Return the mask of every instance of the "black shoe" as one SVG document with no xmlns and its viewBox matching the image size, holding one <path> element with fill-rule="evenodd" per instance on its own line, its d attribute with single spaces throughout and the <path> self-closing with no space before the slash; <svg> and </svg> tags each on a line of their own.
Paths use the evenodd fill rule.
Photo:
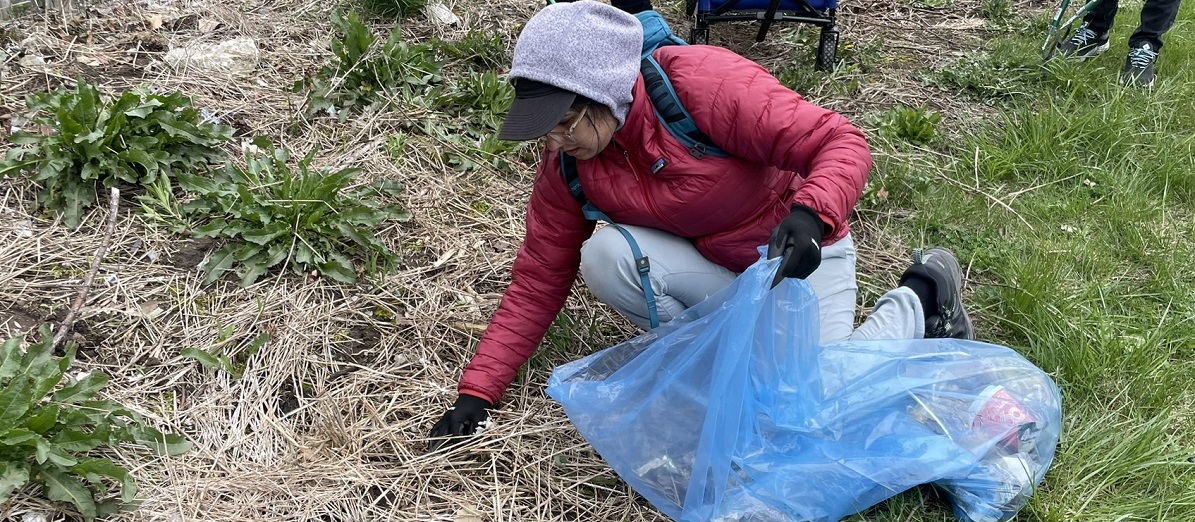
<svg viewBox="0 0 1195 522">
<path fill-rule="evenodd" d="M 1151 87 L 1155 79 L 1155 65 L 1159 52 L 1154 50 L 1150 42 L 1131 45 L 1125 65 L 1120 74 L 1120 81 L 1125 84 L 1140 87 Z"/>
<path fill-rule="evenodd" d="M 934 247 L 922 253 L 919 249 L 914 251 L 914 264 L 905 271 L 900 280 L 902 286 L 909 278 L 916 277 L 932 283 L 934 295 L 930 302 L 936 304 L 936 308 L 932 310 L 928 309 L 924 311 L 926 319 L 924 338 L 943 338 L 974 339 L 974 330 L 971 322 L 963 307 L 961 294 L 962 276 L 960 265 L 956 257 L 949 249 Z"/>
<path fill-rule="evenodd" d="M 1083 61 L 1098 56 L 1109 49 L 1109 33 L 1099 34 L 1092 30 L 1088 22 L 1083 22 L 1076 30 L 1073 36 L 1068 41 L 1058 44 L 1058 52 L 1064 56 L 1079 61 Z"/>
</svg>

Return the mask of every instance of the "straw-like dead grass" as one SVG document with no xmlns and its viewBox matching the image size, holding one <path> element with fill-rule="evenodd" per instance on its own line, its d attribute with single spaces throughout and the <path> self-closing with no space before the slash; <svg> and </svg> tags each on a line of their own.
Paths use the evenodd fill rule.
<svg viewBox="0 0 1195 522">
<path fill-rule="evenodd" d="M 353 288 L 318 279 L 269 277 L 246 289 L 227 281 L 204 287 L 197 267 L 212 245 L 181 239 L 145 225 L 128 197 L 122 204 L 115 235 L 75 329 L 74 339 L 82 345 L 80 366 L 112 375 L 107 395 L 139 411 L 161 428 L 186 434 L 196 447 L 181 457 L 159 459 L 138 448 L 120 448 L 111 455 L 136 473 L 143 501 L 139 510 L 114 517 L 121 520 L 394 520 L 443 521 L 657 520 L 661 516 L 620 482 L 569 425 L 560 408 L 542 392 L 549 368 L 529 366 L 496 413 L 497 426 L 476 445 L 441 455 L 424 455 L 426 431 L 455 397 L 455 384 L 508 281 L 510 265 L 521 240 L 523 211 L 531 178 L 490 171 L 459 173 L 444 165 L 431 138 L 419 143 L 398 163 L 386 153 L 385 141 L 403 121 L 419 117 L 396 108 L 339 123 L 301 119 L 302 96 L 288 92 L 294 81 L 317 70 L 326 58 L 330 30 L 326 2 L 242 2 L 108 3 L 29 16 L 9 24 L 7 34 L 21 35 L 8 49 L 44 57 L 47 68 L 22 66 L 14 53 L 3 63 L 0 114 L 6 133 L 23 95 L 85 78 L 111 93 L 135 86 L 182 90 L 245 137 L 266 134 L 300 154 L 318 147 L 318 163 L 360 165 L 367 178 L 398 178 L 409 186 L 405 203 L 415 220 L 378 231 L 405 259 L 400 269 L 378 284 Z M 28 182 L 14 178 L 0 184 L 0 335 L 22 335 L 39 321 L 60 322 L 102 238 L 106 208 L 96 207 L 78 230 L 68 231 L 50 216 L 31 214 Z M 215 42 L 236 37 L 254 38 L 262 59 L 253 75 L 229 78 L 196 71 L 174 72 L 159 61 L 168 48 L 196 41 Z M 456 29 L 426 28 L 415 19 L 403 29 L 412 38 L 460 36 L 468 28 L 502 32 L 508 46 L 538 3 L 506 0 L 491 2 L 458 1 L 453 8 L 464 20 Z M 905 240 L 883 233 L 884 216 L 862 216 L 855 226 L 862 271 L 875 277 L 863 293 L 879 294 L 904 262 Z M 843 99 L 826 91 L 807 93 L 811 99 L 853 115 L 910 98 L 932 100 L 896 68 L 885 76 L 868 76 L 858 96 Z M 575 356 L 612 344 L 632 333 L 630 326 L 580 293 L 569 302 L 569 313 L 583 324 L 600 325 L 595 335 L 574 341 Z M 845 35 L 863 43 L 903 13 L 891 5 L 844 5 Z M 811 49 L 787 46 L 780 40 L 755 45 L 723 42 L 773 67 Z M 179 355 L 184 348 L 220 349 L 245 367 L 239 378 Z M 27 513 L 56 513 L 31 490 L 0 509 L 0 518 L 19 519 Z M 255 354 L 249 346 L 264 333 L 270 340 Z M 755 32 L 719 26 L 717 35 Z"/>
</svg>

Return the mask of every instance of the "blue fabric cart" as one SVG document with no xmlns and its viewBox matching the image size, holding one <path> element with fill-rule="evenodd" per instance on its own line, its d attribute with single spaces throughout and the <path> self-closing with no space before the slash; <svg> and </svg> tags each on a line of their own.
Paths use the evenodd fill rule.
<svg viewBox="0 0 1195 522">
<path fill-rule="evenodd" d="M 839 30 L 836 22 L 837 0 L 686 0 L 686 13 L 694 20 L 689 39 L 690 44 L 708 44 L 709 26 L 713 23 L 735 21 L 760 21 L 756 41 L 762 41 L 773 24 L 777 22 L 790 22 L 807 23 L 819 26 L 821 30 L 815 63 L 818 70 L 832 70 L 835 64 Z"/>
</svg>

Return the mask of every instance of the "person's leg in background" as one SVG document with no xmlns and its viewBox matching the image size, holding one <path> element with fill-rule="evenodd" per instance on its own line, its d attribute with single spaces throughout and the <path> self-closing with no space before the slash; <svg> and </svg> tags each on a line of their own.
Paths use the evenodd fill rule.
<svg viewBox="0 0 1195 522">
<path fill-rule="evenodd" d="M 1101 0 L 1084 18 L 1083 22 L 1075 31 L 1071 38 L 1064 42 L 1060 42 L 1058 48 L 1060 54 L 1081 61 L 1096 57 L 1110 48 L 1109 41 L 1110 31 L 1113 26 L 1118 7 L 1118 0 Z"/>
<path fill-rule="evenodd" d="M 1087 25 L 1089 29 L 1106 38 L 1113 26 L 1119 5 L 1118 0 L 1101 0 L 1084 18 L 1085 25 Z"/>
<path fill-rule="evenodd" d="M 611 5 L 629 13 L 634 14 L 644 11 L 653 10 L 653 6 L 650 0 L 611 0 Z"/>
<path fill-rule="evenodd" d="M 1155 64 L 1163 44 L 1162 37 L 1174 24 L 1180 7 L 1180 0 L 1146 0 L 1141 13 L 1141 23 L 1129 39 L 1129 50 L 1125 65 L 1120 75 L 1121 81 L 1145 87 L 1152 85 L 1155 77 Z"/>
<path fill-rule="evenodd" d="M 1130 37 L 1129 43 L 1130 47 L 1143 43 L 1150 43 L 1155 50 L 1160 50 L 1163 45 L 1162 37 L 1174 24 L 1181 5 L 1181 0 L 1146 0 L 1141 13 L 1141 21 L 1139 26 Z"/>
<path fill-rule="evenodd" d="M 653 10 L 654 8 L 650 0 L 611 0 L 611 5 L 615 7 L 631 14 L 635 14 L 640 12 Z M 548 0 L 548 4 L 555 3 L 572 2 L 577 0 Z"/>
</svg>

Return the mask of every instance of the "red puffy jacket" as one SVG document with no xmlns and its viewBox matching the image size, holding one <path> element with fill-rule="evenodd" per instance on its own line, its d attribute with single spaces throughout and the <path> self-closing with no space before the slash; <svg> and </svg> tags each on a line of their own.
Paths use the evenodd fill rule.
<svg viewBox="0 0 1195 522">
<path fill-rule="evenodd" d="M 704 257 L 738 273 L 758 259 L 757 247 L 767 243 L 772 230 L 789 212 L 794 202 L 815 208 L 829 228 L 823 244 L 833 243 L 848 233 L 847 219 L 862 191 L 872 163 L 864 135 L 839 114 L 812 104 L 782 85 L 762 67 L 730 51 L 712 46 L 664 46 L 653 53 L 699 128 L 733 157 L 695 159 L 657 118 L 640 76 L 633 90 L 633 102 L 623 127 L 613 135 L 614 142 L 593 159 L 576 163 L 587 198 L 617 223 L 655 228 L 690 239 Z M 527 210 L 525 239 L 513 264 L 512 281 L 459 384 L 459 391 L 497 402 L 532 353 L 563 306 L 579 270 L 581 245 L 594 231 L 594 223 L 586 220 L 562 178 L 557 154 L 545 152 L 539 164 Z M 651 168 L 662 158 L 667 165 L 654 174 Z"/>
</svg>

